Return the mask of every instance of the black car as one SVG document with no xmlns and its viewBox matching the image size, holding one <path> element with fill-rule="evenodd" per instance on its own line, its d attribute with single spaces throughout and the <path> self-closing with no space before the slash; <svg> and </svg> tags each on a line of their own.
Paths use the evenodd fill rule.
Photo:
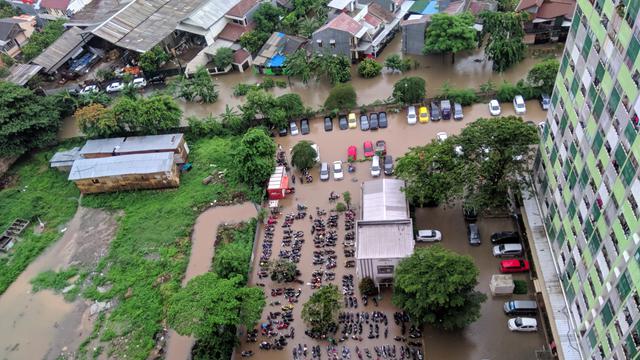
<svg viewBox="0 0 640 360">
<path fill-rule="evenodd" d="M 327 116 L 325 117 L 324 118 L 324 130 L 327 131 L 332 131 L 333 127 L 332 118 Z"/>
<path fill-rule="evenodd" d="M 306 118 L 305 118 L 301 120 L 301 124 L 300 128 L 301 132 L 302 135 L 306 135 L 310 133 L 309 120 Z"/>
<path fill-rule="evenodd" d="M 393 159 L 391 155 L 386 155 L 384 158 L 384 167 L 383 165 L 385 175 L 391 175 L 393 174 L 394 166 Z"/>
<path fill-rule="evenodd" d="M 157 75 L 146 79 L 148 85 L 160 84 L 164 84 L 165 82 L 165 76 L 163 75 Z"/>
<path fill-rule="evenodd" d="M 285 127 L 279 129 L 278 133 L 280 137 L 283 137 L 287 135 L 288 133 L 288 129 L 285 125 Z"/>
<path fill-rule="evenodd" d="M 379 127 L 379 123 L 378 114 L 376 113 L 370 113 L 369 117 L 370 121 L 370 130 L 377 130 Z"/>
<path fill-rule="evenodd" d="M 430 117 L 431 121 L 438 121 L 442 118 L 439 106 L 434 102 L 431 102 L 430 111 Z"/>
<path fill-rule="evenodd" d="M 366 114 L 362 114 L 361 116 L 360 114 L 360 127 L 362 131 L 366 131 L 370 129 L 369 120 Z"/>
<path fill-rule="evenodd" d="M 513 231 L 503 231 L 501 232 L 497 232 L 491 235 L 490 239 L 492 244 L 497 244 L 495 245 L 501 244 L 516 243 L 520 243 L 520 238 L 518 233 Z"/>
<path fill-rule="evenodd" d="M 388 125 L 386 112 L 381 112 L 378 114 L 379 120 L 379 128 L 387 128 Z"/>
<path fill-rule="evenodd" d="M 463 206 L 463 213 L 465 221 L 469 222 L 473 222 L 477 221 L 477 217 L 478 217 L 476 209 L 472 207 Z"/>
<path fill-rule="evenodd" d="M 348 123 L 347 116 L 345 115 L 339 115 L 339 126 L 340 130 L 347 130 L 348 128 Z"/>
</svg>

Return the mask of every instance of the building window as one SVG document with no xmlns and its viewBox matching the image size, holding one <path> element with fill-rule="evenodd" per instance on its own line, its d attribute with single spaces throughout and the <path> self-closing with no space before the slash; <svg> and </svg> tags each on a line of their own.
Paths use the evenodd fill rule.
<svg viewBox="0 0 640 360">
<path fill-rule="evenodd" d="M 625 271 L 619 281 L 617 285 L 616 285 L 618 292 L 621 301 L 624 301 L 629 293 L 630 293 L 633 283 L 628 272 L 626 271 Z"/>
<path fill-rule="evenodd" d="M 625 235 L 628 236 L 630 235 L 630 229 L 628 224 L 623 214 L 621 214 L 623 213 L 619 214 L 618 219 L 620 223 L 622 228 Z"/>
<path fill-rule="evenodd" d="M 377 269 L 378 274 L 393 274 L 394 270 L 394 266 L 392 265 L 381 265 L 383 266 L 378 266 Z"/>
<path fill-rule="evenodd" d="M 334 39 L 331 39 L 330 42 L 330 46 L 331 48 L 335 48 L 336 47 L 336 43 Z"/>
<path fill-rule="evenodd" d="M 323 41 L 320 39 L 319 39 L 315 42 L 317 42 L 317 46 L 320 48 L 324 47 L 323 46 Z"/>
<path fill-rule="evenodd" d="M 98 184 L 100 183 L 99 179 L 93 179 L 91 180 L 93 184 Z"/>
</svg>

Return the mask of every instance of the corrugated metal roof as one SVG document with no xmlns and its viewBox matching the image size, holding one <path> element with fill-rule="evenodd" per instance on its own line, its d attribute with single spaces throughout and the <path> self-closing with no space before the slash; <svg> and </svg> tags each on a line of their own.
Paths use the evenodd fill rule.
<svg viewBox="0 0 640 360">
<path fill-rule="evenodd" d="M 278 189 L 282 188 L 282 181 L 286 174 L 286 170 L 284 166 L 277 166 L 274 171 L 269 180 L 268 187 L 266 188 L 271 189 Z"/>
<path fill-rule="evenodd" d="M 75 160 L 79 159 L 80 157 L 79 153 L 80 149 L 79 147 L 75 147 L 69 150 L 56 152 L 50 160 L 49 162 L 51 167 L 66 166 L 71 166 Z"/>
<path fill-rule="evenodd" d="M 46 72 L 55 71 L 61 64 L 65 57 L 70 56 L 74 49 L 86 43 L 93 36 L 89 34 L 84 35 L 84 40 L 83 38 L 81 29 L 77 27 L 72 27 L 61 35 L 53 44 L 48 47 L 38 56 L 32 60 L 33 63 L 42 66 Z"/>
<path fill-rule="evenodd" d="M 176 150 L 184 135 L 180 133 L 175 134 L 141 136 L 112 138 L 91 140 L 88 140 L 80 151 L 80 155 L 91 154 L 110 154 L 114 152 L 119 153 L 125 153 L 160 150 Z"/>
<path fill-rule="evenodd" d="M 327 6 L 334 9 L 342 10 L 353 0 L 333 0 L 329 2 Z"/>
<path fill-rule="evenodd" d="M 367 221 L 374 220 L 397 220 L 410 218 L 406 199 L 404 194 L 401 189 L 404 185 L 404 181 L 397 179 L 378 179 L 364 182 L 362 186 L 362 219 Z"/>
<path fill-rule="evenodd" d="M 14 64 L 10 69 L 10 75 L 4 80 L 15 84 L 21 86 L 25 85 L 28 81 L 36 75 L 43 67 L 39 65 L 21 64 Z"/>
<path fill-rule="evenodd" d="M 199 7 L 190 13 L 182 22 L 186 24 L 199 27 L 207 30 L 210 27 L 220 19 L 231 9 L 241 1 L 239 0 L 208 0 Z"/>
<path fill-rule="evenodd" d="M 87 159 L 79 159 L 74 162 L 69 176 L 69 180 L 91 179 L 123 175 L 150 174 L 171 171 L 174 165 L 174 160 L 173 153 L 169 152 L 162 153 L 139 154 Z"/>
<path fill-rule="evenodd" d="M 357 259 L 379 259 L 384 258 L 388 259 L 397 258 L 404 258 L 410 256 L 413 252 L 414 245 L 413 232 L 413 228 L 411 219 L 404 219 L 402 220 L 376 221 L 357 221 L 356 228 L 356 236 L 357 250 L 356 255 Z"/>
</svg>

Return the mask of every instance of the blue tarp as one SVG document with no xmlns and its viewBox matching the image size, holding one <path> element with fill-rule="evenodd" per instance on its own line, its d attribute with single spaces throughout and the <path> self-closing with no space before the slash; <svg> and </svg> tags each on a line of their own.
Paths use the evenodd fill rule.
<svg viewBox="0 0 640 360">
<path fill-rule="evenodd" d="M 439 13 L 439 5 L 437 0 L 432 0 L 423 11 L 422 14 L 425 15 L 431 15 Z"/>
<path fill-rule="evenodd" d="M 269 62 L 267 65 L 267 67 L 282 67 L 286 59 L 285 55 L 277 54 L 269 60 Z"/>
</svg>

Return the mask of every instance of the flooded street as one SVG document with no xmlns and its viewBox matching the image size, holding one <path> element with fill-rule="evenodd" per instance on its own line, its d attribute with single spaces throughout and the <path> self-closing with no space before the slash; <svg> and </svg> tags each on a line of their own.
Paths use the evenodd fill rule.
<svg viewBox="0 0 640 360">
<path fill-rule="evenodd" d="M 228 206 L 212 207 L 205 211 L 197 218 L 192 234 L 192 243 L 189 262 L 182 284 L 183 286 L 187 284 L 189 280 L 210 270 L 215 250 L 215 245 L 218 226 L 222 224 L 235 223 L 246 221 L 257 215 L 256 207 L 250 202 Z M 194 340 L 193 338 L 180 335 L 171 330 L 168 338 L 166 359 L 171 360 L 173 359 L 178 360 L 190 358 L 190 353 Z"/>
<path fill-rule="evenodd" d="M 357 74 L 356 66 L 352 66 L 352 84 L 357 92 L 357 104 L 370 104 L 377 100 L 385 100 L 391 96 L 394 83 L 405 76 L 420 76 L 426 80 L 427 96 L 437 95 L 445 82 L 456 88 L 477 88 L 491 79 L 497 87 L 503 80 L 515 82 L 526 77 L 528 71 L 542 59 L 528 57 L 503 73 L 492 72 L 490 61 L 484 60 L 483 49 L 457 54 L 455 64 L 451 64 L 450 58 L 439 55 L 417 56 L 410 56 L 419 64 L 418 68 L 404 73 L 384 73 L 372 79 L 363 79 Z M 243 73 L 235 72 L 226 75 L 214 76 L 219 94 L 218 101 L 212 104 L 188 103 L 183 100 L 176 100 L 184 113 L 182 125 L 187 125 L 186 119 L 190 116 L 203 117 L 211 115 L 216 116 L 224 112 L 226 106 L 233 108 L 243 103 L 246 98 L 233 96 L 233 86 L 239 83 L 260 83 L 263 77 L 248 70 Z M 292 92 L 300 95 L 305 105 L 315 109 L 321 108 L 332 86 L 325 81 L 310 81 L 307 85 L 291 79 L 292 86 L 284 89 L 276 88 L 269 91 L 276 96 Z M 59 133 L 59 138 L 63 139 L 80 135 L 77 125 L 72 117 L 64 120 L 63 125 Z M 383 51 L 378 61 L 382 63 L 387 56 L 401 52 L 401 36 L 396 36 Z M 287 77 L 277 77 L 286 81 Z"/>
<path fill-rule="evenodd" d="M 49 248 L 32 263 L 26 269 L 0 297 L 0 347 L 1 359 L 58 359 L 61 352 L 76 350 L 82 340 L 90 334 L 93 328 L 93 317 L 89 317 L 88 302 L 77 300 L 71 303 L 65 301 L 62 295 L 57 295 L 48 290 L 32 293 L 30 280 L 41 272 L 49 270 L 59 270 L 73 264 L 90 266 L 92 269 L 98 259 L 105 251 L 117 228 L 117 224 L 112 216 L 102 210 L 79 208 L 77 213 L 68 225 L 64 236 Z"/>
<path fill-rule="evenodd" d="M 411 147 L 426 144 L 440 131 L 455 135 L 470 121 L 480 117 L 489 117 L 487 106 L 483 103 L 465 108 L 465 120 L 459 122 L 451 120 L 412 125 L 406 123 L 406 112 L 388 114 L 389 128 L 376 131 L 363 131 L 356 129 L 340 131 L 334 121 L 334 131 L 324 132 L 321 119 L 311 120 L 311 135 L 278 137 L 276 141 L 287 151 L 300 140 L 309 140 L 319 145 L 320 162 L 346 161 L 348 145 L 357 145 L 359 158 L 363 156 L 362 143 L 366 140 L 384 139 L 387 143 L 387 152 L 396 159 Z M 500 307 L 502 299 L 490 300 L 483 305 L 483 317 L 460 334 L 428 331 L 423 337 L 426 359 L 505 359 L 510 358 L 529 359 L 529 353 L 518 353 L 542 346 L 542 334 L 525 334 L 521 350 L 518 334 L 506 334 L 506 319 Z M 319 342 L 303 334 L 306 327 L 301 320 L 302 306 L 312 294 L 309 283 L 313 271 L 320 267 L 312 264 L 313 251 L 316 250 L 310 230 L 312 222 L 307 218 L 293 222 L 292 230 L 305 232 L 299 269 L 305 285 L 295 283 L 277 284 L 266 278 L 258 279 L 259 254 L 255 254 L 254 271 L 249 279 L 250 284 L 264 283 L 267 302 L 261 321 L 266 320 L 270 312 L 281 311 L 281 305 L 268 305 L 275 301 L 286 303 L 284 296 L 270 296 L 271 288 L 289 287 L 302 289 L 302 294 L 293 309 L 295 337 L 284 350 L 259 350 L 258 346 L 261 341 L 270 341 L 267 337 L 259 336 L 256 343 L 248 343 L 243 336 L 235 358 L 241 360 L 240 351 L 252 350 L 258 358 L 270 360 L 291 359 L 293 347 L 303 343 L 309 346 L 322 345 L 322 357 L 326 358 L 326 342 Z M 328 211 L 336 206 L 327 200 L 331 191 L 351 193 L 353 209 L 360 215 L 360 184 L 372 178 L 369 172 L 369 162 L 357 162 L 355 174 L 345 173 L 345 180 L 320 182 L 318 168 L 311 170 L 315 181 L 311 184 L 296 184 L 296 193 L 279 202 L 284 208 L 282 214 L 296 212 L 296 203 L 307 205 L 310 213 L 316 219 L 316 206 Z M 354 281 L 359 304 L 358 308 L 346 308 L 341 311 L 360 312 L 383 311 L 389 319 L 389 336 L 385 339 L 381 333 L 379 339 L 367 339 L 368 329 L 363 332 L 364 341 L 350 340 L 340 344 L 339 351 L 343 345 L 350 347 L 352 354 L 356 345 L 361 349 L 367 348 L 372 351 L 374 346 L 395 344 L 399 350 L 400 343 L 393 340 L 393 336 L 400 335 L 400 329 L 393 321 L 393 313 L 399 310 L 391 304 L 391 292 L 388 290 L 382 294 L 382 300 L 379 307 L 375 307 L 371 302 L 365 307 L 361 304 L 357 277 Z M 486 244 L 479 248 L 465 249 L 460 244 L 460 252 L 473 251 L 472 255 L 481 270 L 479 289 L 488 293 L 488 278 L 491 272 L 496 271 L 497 262 Z M 344 225 L 344 216 L 340 215 L 338 223 L 338 242 L 334 249 L 337 257 L 336 279 L 330 282 L 341 288 L 342 275 L 349 274 L 355 275 L 355 268 L 344 268 L 346 258 L 343 253 Z M 450 229 L 465 233 L 464 226 L 459 224 L 462 218 L 457 211 L 452 219 L 431 216 L 428 225 L 443 229 L 446 237 L 442 244 L 447 244 L 450 238 L 446 235 Z M 524 119 L 537 122 L 544 119 L 544 113 L 535 101 L 527 102 L 528 112 Z M 272 260 L 276 260 L 281 249 L 291 249 L 281 245 L 282 231 L 280 218 L 274 235 Z M 481 226 L 482 235 L 487 240 L 490 231 L 505 224 L 498 221 L 497 225 Z M 503 115 L 513 114 L 512 106 L 506 103 L 503 107 Z M 260 232 L 256 249 L 261 252 L 264 235 Z M 507 345 L 501 341 L 508 335 L 515 343 Z M 502 347 L 510 347 L 503 352 Z M 492 341 L 481 342 L 486 338 Z"/>
</svg>

